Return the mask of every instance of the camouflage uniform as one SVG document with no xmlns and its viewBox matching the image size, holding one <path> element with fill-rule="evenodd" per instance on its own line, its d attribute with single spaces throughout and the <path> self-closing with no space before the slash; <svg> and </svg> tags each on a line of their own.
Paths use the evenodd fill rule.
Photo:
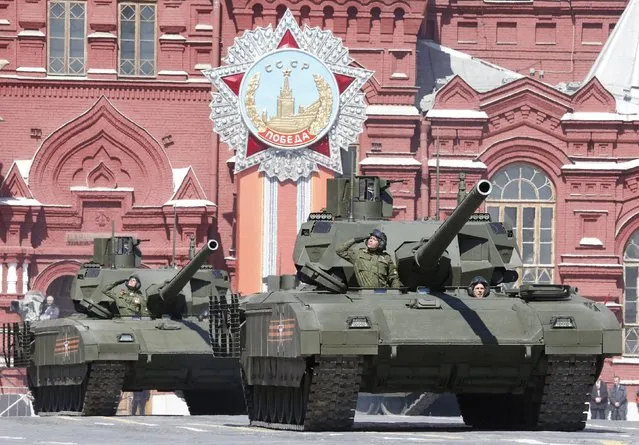
<svg viewBox="0 0 639 445">
<path fill-rule="evenodd" d="M 336 254 L 341 257 L 352 263 L 354 267 L 357 280 L 360 287 L 366 287 L 375 288 L 388 287 L 397 288 L 401 286 L 396 267 L 390 255 L 382 250 L 371 251 L 367 248 L 350 249 L 357 241 L 353 239 L 346 242 L 337 248 Z"/>
<path fill-rule="evenodd" d="M 144 296 L 140 291 L 134 290 L 125 286 L 118 291 L 111 290 L 114 288 L 104 290 L 104 294 L 114 299 L 119 311 L 119 315 L 124 317 L 137 316 L 139 317 L 150 316 L 150 313 L 147 308 L 147 302 Z M 121 282 L 114 284 L 116 285 L 121 284 Z"/>
</svg>

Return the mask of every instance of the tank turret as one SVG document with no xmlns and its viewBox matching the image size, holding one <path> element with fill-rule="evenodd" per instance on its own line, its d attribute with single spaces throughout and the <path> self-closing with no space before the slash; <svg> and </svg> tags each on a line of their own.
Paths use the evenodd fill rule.
<svg viewBox="0 0 639 445">
<path fill-rule="evenodd" d="M 474 213 L 491 193 L 491 183 L 481 179 L 469 193 L 460 195 L 460 203 L 445 221 L 424 220 L 418 221 L 389 221 L 393 208 L 393 198 L 389 188 L 392 182 L 371 176 L 330 179 L 327 186 L 327 204 L 325 212 L 311 214 L 307 223 L 303 224 L 299 233 L 294 252 L 294 258 L 300 280 L 337 292 L 342 292 L 348 288 L 357 287 L 352 264 L 336 255 L 335 249 L 347 239 L 368 236 L 374 228 L 383 231 L 388 237 L 387 252 L 393 256 L 402 284 L 408 289 L 414 290 L 421 286 L 433 290 L 442 290 L 447 287 L 465 287 L 475 275 L 484 275 L 493 285 L 516 281 L 518 277 L 514 269 L 521 266 L 512 231 L 499 222 L 491 222 L 488 214 Z"/>
<path fill-rule="evenodd" d="M 218 247 L 217 241 L 211 240 L 179 271 L 173 268 L 155 269 L 140 268 L 142 254 L 138 247 L 140 240 L 126 236 L 116 236 L 109 238 L 99 238 L 95 240 L 93 261 L 83 265 L 72 285 L 71 294 L 76 310 L 91 317 L 105 319 L 119 316 L 117 299 L 126 288 L 125 283 L 133 274 L 140 282 L 140 291 L 152 316 L 158 318 L 166 314 L 173 318 L 179 318 L 187 314 L 198 315 L 208 309 L 209 286 L 217 287 L 216 292 L 224 287 L 223 295 L 229 287 L 228 273 L 203 267 L 209 257 Z"/>
</svg>

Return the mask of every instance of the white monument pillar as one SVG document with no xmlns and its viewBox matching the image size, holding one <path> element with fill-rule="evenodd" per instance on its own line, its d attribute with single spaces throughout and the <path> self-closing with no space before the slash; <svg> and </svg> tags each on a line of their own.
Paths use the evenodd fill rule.
<svg viewBox="0 0 639 445">
<path fill-rule="evenodd" d="M 7 288 L 6 292 L 9 294 L 17 294 L 17 263 L 8 263 L 7 266 L 8 267 L 7 272 Z"/>
<path fill-rule="evenodd" d="M 25 260 L 22 265 L 22 294 L 25 294 L 29 289 L 29 261 Z"/>
</svg>

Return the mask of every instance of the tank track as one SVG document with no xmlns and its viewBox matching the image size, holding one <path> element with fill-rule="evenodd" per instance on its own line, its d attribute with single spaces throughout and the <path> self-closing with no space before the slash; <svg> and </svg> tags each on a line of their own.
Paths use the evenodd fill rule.
<svg viewBox="0 0 639 445">
<path fill-rule="evenodd" d="M 332 431 L 345 430 L 351 428 L 354 420 L 356 403 L 362 376 L 362 357 L 345 357 L 318 357 L 312 367 L 307 368 L 306 376 L 310 376 L 310 384 L 306 385 L 302 384 L 299 396 L 304 398 L 304 412 L 302 421 L 295 423 L 284 423 L 270 422 L 268 415 L 262 417 L 261 413 L 265 411 L 256 406 L 255 401 L 249 406 L 249 415 L 251 419 L 251 425 L 272 429 L 306 431 Z M 258 388 L 262 390 L 268 387 L 268 391 L 276 392 L 279 387 L 272 386 Z M 254 393 L 254 385 L 247 394 Z M 277 409 L 283 409 L 281 403 Z"/>
<path fill-rule="evenodd" d="M 554 431 L 579 431 L 585 428 L 587 416 L 587 407 L 590 391 L 601 369 L 601 358 L 597 356 L 562 356 L 556 355 L 547 357 L 538 369 L 539 373 L 534 382 L 523 395 L 505 394 L 458 394 L 458 401 L 465 423 L 477 429 L 532 429 Z"/>
<path fill-rule="evenodd" d="M 120 399 L 126 368 L 126 364 L 122 362 L 95 362 L 91 364 L 88 376 L 82 412 L 83 416 L 112 416 L 116 414 L 117 409 Z"/>
<path fill-rule="evenodd" d="M 589 394 L 598 374 L 598 366 L 599 358 L 595 356 L 548 356 L 548 364 L 539 413 L 538 424 L 538 429 L 560 431 L 574 431 L 583 430 L 586 424 Z"/>
</svg>

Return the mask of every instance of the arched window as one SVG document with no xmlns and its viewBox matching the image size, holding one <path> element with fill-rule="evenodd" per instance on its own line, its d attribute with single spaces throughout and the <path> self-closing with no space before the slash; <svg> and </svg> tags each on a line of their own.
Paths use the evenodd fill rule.
<svg viewBox="0 0 639 445">
<path fill-rule="evenodd" d="M 553 282 L 554 262 L 554 230 L 555 196 L 553 185 L 544 172 L 534 166 L 517 162 L 497 172 L 492 178 L 493 190 L 487 201 L 487 209 L 494 221 L 502 221 L 512 226 L 517 241 L 524 266 L 522 270 L 518 270 L 520 277 L 520 283 L 549 283 Z"/>
<path fill-rule="evenodd" d="M 636 231 L 626 246 L 624 253 L 624 306 L 623 317 L 625 329 L 624 355 L 639 355 L 639 325 L 637 313 L 637 292 L 639 281 L 639 231 Z"/>
</svg>

